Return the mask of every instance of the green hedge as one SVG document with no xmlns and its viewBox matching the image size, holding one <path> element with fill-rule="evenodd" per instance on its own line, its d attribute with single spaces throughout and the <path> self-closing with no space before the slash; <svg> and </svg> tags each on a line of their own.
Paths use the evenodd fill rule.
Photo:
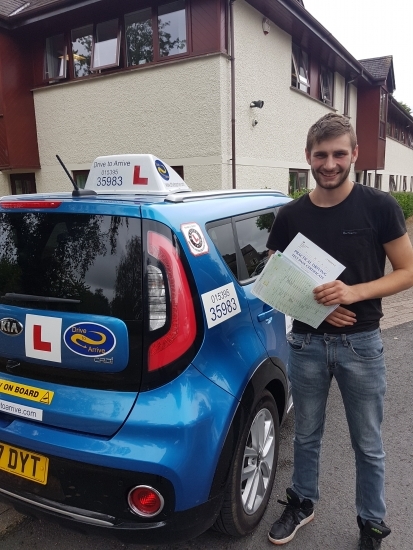
<svg viewBox="0 0 413 550">
<path fill-rule="evenodd" d="M 409 218 L 409 217 L 413 216 L 413 192 L 392 192 L 391 194 L 396 200 L 402 208 L 405 219 Z"/>
</svg>

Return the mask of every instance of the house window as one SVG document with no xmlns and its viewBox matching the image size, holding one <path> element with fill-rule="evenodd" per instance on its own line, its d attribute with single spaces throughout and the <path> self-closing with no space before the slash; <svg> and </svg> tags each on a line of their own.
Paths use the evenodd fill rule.
<svg viewBox="0 0 413 550">
<path fill-rule="evenodd" d="M 397 190 L 397 186 L 396 181 L 394 175 L 390 175 L 389 178 L 389 191 L 392 192 Z"/>
<path fill-rule="evenodd" d="M 368 173 L 367 178 L 367 186 L 370 186 L 371 188 L 371 173 Z"/>
<path fill-rule="evenodd" d="M 325 67 L 321 67 L 320 74 L 320 99 L 329 106 L 333 106 L 333 81 L 334 83 L 333 73 Z"/>
<path fill-rule="evenodd" d="M 294 43 L 292 45 L 292 78 L 291 85 L 296 88 L 305 92 L 308 93 L 310 92 L 310 87 L 308 67 L 308 57 L 307 53 Z"/>
<path fill-rule="evenodd" d="M 308 184 L 308 170 L 289 170 L 289 188 L 288 192 L 291 196 L 295 192 L 300 191 L 307 188 Z"/>
<path fill-rule="evenodd" d="M 380 118 L 379 137 L 385 139 L 386 137 L 386 125 L 387 103 L 387 95 L 385 91 L 381 87 L 380 92 Z"/>
<path fill-rule="evenodd" d="M 184 168 L 181 164 L 180 166 L 171 166 L 172 169 L 183 179 L 184 179 Z"/>
<path fill-rule="evenodd" d="M 89 25 L 73 30 L 72 33 L 72 51 L 74 71 L 74 77 L 80 77 L 91 74 L 91 58 L 93 38 L 93 25 Z"/>
<path fill-rule="evenodd" d="M 361 179 L 361 174 L 363 173 L 359 172 L 355 172 L 355 181 L 356 183 L 360 183 Z"/>
<path fill-rule="evenodd" d="M 407 190 L 407 176 L 403 176 L 403 191 L 406 192 Z"/>
<path fill-rule="evenodd" d="M 152 17 L 152 12 L 150 8 L 141 10 L 125 15 L 125 29 L 127 60 L 127 66 L 131 66 L 145 64 L 153 61 L 153 40 Z"/>
<path fill-rule="evenodd" d="M 180 0 L 159 6 L 158 11 L 158 30 L 159 52 L 160 57 L 179 54 L 187 52 L 186 27 L 185 0 Z"/>
<path fill-rule="evenodd" d="M 377 189 L 381 189 L 382 185 L 382 175 L 380 174 L 376 174 L 375 176 L 375 180 L 374 187 Z"/>
<path fill-rule="evenodd" d="M 46 39 L 45 64 L 45 80 L 51 80 L 66 78 L 67 62 L 67 48 L 65 42 L 64 34 L 59 34 Z"/>
<path fill-rule="evenodd" d="M 413 192 L 413 176 L 411 176 L 410 181 L 410 192 Z"/>
<path fill-rule="evenodd" d="M 78 188 L 83 189 L 85 188 L 86 181 L 89 173 L 89 170 L 78 170 L 72 172 L 73 178 L 78 187 Z"/>
<path fill-rule="evenodd" d="M 27 173 L 25 174 L 10 174 L 11 191 L 13 195 L 18 194 L 26 194 L 37 193 L 36 188 L 35 173 Z"/>
<path fill-rule="evenodd" d="M 99 69 L 117 66 L 119 65 L 119 58 L 120 36 L 118 19 L 114 19 L 96 25 L 96 33 L 93 48 L 93 58 L 92 69 Z"/>
</svg>

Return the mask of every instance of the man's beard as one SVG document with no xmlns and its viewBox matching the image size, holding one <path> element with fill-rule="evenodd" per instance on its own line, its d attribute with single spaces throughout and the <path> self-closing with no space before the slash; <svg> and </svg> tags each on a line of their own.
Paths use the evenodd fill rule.
<svg viewBox="0 0 413 550">
<path fill-rule="evenodd" d="M 326 184 L 321 181 L 322 175 L 320 178 L 320 175 L 312 168 L 311 167 L 311 172 L 314 178 L 319 186 L 324 189 L 331 190 L 337 189 L 339 187 L 346 181 L 348 177 L 350 172 L 351 166 L 349 166 L 349 168 L 344 172 L 338 174 L 339 178 L 340 178 L 337 183 L 333 184 Z"/>
</svg>

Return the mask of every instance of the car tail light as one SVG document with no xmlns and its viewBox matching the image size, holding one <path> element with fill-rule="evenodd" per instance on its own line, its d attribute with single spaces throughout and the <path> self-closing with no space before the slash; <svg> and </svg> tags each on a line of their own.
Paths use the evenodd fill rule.
<svg viewBox="0 0 413 550">
<path fill-rule="evenodd" d="M 57 208 L 63 203 L 60 201 L 51 201 L 49 200 L 45 201 L 19 200 L 14 201 L 0 201 L 0 206 L 4 209 L 38 209 L 53 208 Z"/>
<path fill-rule="evenodd" d="M 149 486 L 142 485 L 133 488 L 128 495 L 128 504 L 132 512 L 140 516 L 149 517 L 153 517 L 160 513 L 164 506 L 164 500 L 161 494 L 155 489 Z"/>
<path fill-rule="evenodd" d="M 165 269 L 171 302 L 170 307 L 171 314 L 169 331 L 150 345 L 148 356 L 148 371 L 154 371 L 168 364 L 177 359 L 187 351 L 195 341 L 197 331 L 195 310 L 189 284 L 184 267 L 172 242 L 163 235 L 152 231 L 148 231 L 148 253 L 163 265 Z M 155 288 L 160 284 L 158 271 L 150 270 L 150 283 L 156 280 Z M 151 314 L 151 296 L 149 296 L 149 309 Z M 155 309 L 153 306 L 152 313 Z"/>
</svg>

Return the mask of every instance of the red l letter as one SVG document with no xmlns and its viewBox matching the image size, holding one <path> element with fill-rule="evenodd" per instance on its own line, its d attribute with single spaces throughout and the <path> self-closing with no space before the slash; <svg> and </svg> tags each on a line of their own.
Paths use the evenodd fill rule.
<svg viewBox="0 0 413 550">
<path fill-rule="evenodd" d="M 51 351 L 51 343 L 42 341 L 41 330 L 41 325 L 34 325 L 33 328 L 33 346 L 35 350 L 37 350 L 49 352 Z"/>
<path fill-rule="evenodd" d="M 134 185 L 138 184 L 139 185 L 147 185 L 148 183 L 148 178 L 141 178 L 140 175 L 140 166 L 135 166 L 134 169 L 133 183 Z"/>
</svg>

